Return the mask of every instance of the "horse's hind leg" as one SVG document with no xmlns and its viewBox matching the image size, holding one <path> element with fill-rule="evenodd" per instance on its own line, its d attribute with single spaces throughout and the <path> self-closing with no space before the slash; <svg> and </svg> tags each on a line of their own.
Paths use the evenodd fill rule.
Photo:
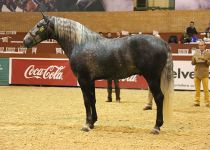
<svg viewBox="0 0 210 150">
<path fill-rule="evenodd" d="M 86 111 L 86 122 L 82 129 L 80 130 L 88 132 L 89 130 L 93 128 L 93 125 L 97 118 L 96 115 L 97 117 L 96 113 L 94 100 L 92 100 L 93 98 L 93 93 L 91 91 L 91 81 L 87 79 L 83 78 L 78 78 L 78 81 L 80 85 L 83 95 L 84 103 Z M 93 118 L 92 114 L 94 115 L 94 120 Z M 94 108 L 93 106 L 94 104 Z"/>
<path fill-rule="evenodd" d="M 163 102 L 164 96 L 161 90 L 160 83 L 160 78 L 155 78 L 157 79 L 153 79 L 147 80 L 149 85 L 149 87 L 153 95 L 155 102 L 157 106 L 157 112 L 156 119 L 156 123 L 154 129 L 150 132 L 153 134 L 159 134 L 160 130 L 160 128 L 163 124 Z"/>
</svg>

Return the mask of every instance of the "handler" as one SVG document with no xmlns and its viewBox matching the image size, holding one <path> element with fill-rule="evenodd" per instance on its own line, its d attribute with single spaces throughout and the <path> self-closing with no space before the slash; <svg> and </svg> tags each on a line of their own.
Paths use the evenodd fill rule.
<svg viewBox="0 0 210 150">
<path fill-rule="evenodd" d="M 206 47 L 206 45 L 204 41 L 200 41 L 198 45 L 199 46 L 199 50 L 196 51 L 192 58 L 192 65 L 195 65 L 194 74 L 194 80 L 196 93 L 195 94 L 194 102 L 194 106 L 200 106 L 200 87 L 201 81 L 203 85 L 204 95 L 206 107 L 209 107 L 210 105 L 209 99 L 208 82 L 209 73 L 210 57 L 210 53 L 205 49 Z"/>
<path fill-rule="evenodd" d="M 119 80 L 117 79 L 115 80 L 114 81 L 115 87 L 116 101 L 119 102 L 120 102 L 120 93 Z M 108 94 L 108 98 L 106 102 L 112 102 L 112 80 L 107 80 L 108 87 L 107 90 Z"/>
</svg>

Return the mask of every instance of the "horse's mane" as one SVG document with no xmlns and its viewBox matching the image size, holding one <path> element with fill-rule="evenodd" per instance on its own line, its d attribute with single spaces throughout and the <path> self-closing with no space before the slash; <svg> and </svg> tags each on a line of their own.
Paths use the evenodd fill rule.
<svg viewBox="0 0 210 150">
<path fill-rule="evenodd" d="M 53 17 L 54 21 L 55 32 L 58 37 L 66 41 L 67 39 L 70 42 L 74 42 L 76 44 L 81 44 L 85 43 L 89 41 L 95 41 L 102 37 L 97 33 L 92 31 L 83 25 L 78 22 L 68 19 L 57 17 Z"/>
</svg>

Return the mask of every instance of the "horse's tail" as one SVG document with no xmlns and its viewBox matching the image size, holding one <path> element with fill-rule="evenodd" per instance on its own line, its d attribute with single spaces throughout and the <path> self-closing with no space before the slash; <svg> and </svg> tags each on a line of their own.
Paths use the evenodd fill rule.
<svg viewBox="0 0 210 150">
<path fill-rule="evenodd" d="M 173 71 L 173 64 L 171 50 L 168 44 L 166 44 L 166 46 L 168 50 L 167 61 L 163 69 L 161 76 L 161 89 L 163 93 L 164 97 L 163 106 L 163 113 L 164 121 L 169 122 L 171 118 L 172 114 L 172 100 L 174 88 L 174 84 Z"/>
</svg>

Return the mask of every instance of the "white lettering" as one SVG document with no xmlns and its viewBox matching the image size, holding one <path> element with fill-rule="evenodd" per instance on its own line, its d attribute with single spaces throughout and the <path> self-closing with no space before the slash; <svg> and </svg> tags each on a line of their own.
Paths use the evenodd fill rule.
<svg viewBox="0 0 210 150">
<path fill-rule="evenodd" d="M 134 75 L 127 78 L 123 79 L 120 80 L 123 82 L 137 82 L 137 75 Z"/>
<path fill-rule="evenodd" d="M 58 80 L 63 80 L 63 71 L 65 67 L 66 66 L 58 66 L 52 65 L 47 68 L 35 68 L 35 65 L 32 65 L 30 66 L 26 69 L 24 73 L 24 77 L 28 79 L 32 78 L 41 79 Z"/>
</svg>

